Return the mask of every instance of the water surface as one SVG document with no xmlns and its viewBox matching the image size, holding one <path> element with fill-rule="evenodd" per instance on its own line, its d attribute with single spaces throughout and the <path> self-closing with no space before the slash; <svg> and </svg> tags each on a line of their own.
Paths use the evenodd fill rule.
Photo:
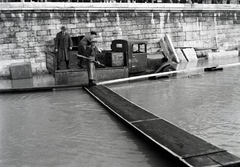
<svg viewBox="0 0 240 167">
<path fill-rule="evenodd" d="M 142 107 L 180 127 L 193 134 L 198 136 L 215 145 L 225 149 L 234 154 L 240 157 L 240 67 L 236 67 L 232 68 L 226 68 L 222 71 L 198 74 L 199 75 L 191 75 L 188 77 L 183 77 L 172 79 L 163 79 L 152 81 L 136 82 L 110 86 L 112 90 L 113 90 Z"/>
<path fill-rule="evenodd" d="M 0 95 L 0 166 L 7 167 L 91 167 L 134 167 L 136 166 L 141 167 L 164 166 L 169 167 L 173 165 L 162 157 L 156 150 L 140 137 L 131 131 L 97 102 L 91 96 L 81 89 L 67 90 L 60 91 L 17 94 L 4 94 Z"/>
</svg>

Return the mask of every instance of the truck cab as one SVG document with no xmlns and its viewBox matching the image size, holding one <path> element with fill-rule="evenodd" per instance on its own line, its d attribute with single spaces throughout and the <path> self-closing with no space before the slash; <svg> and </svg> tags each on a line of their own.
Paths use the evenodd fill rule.
<svg viewBox="0 0 240 167">
<path fill-rule="evenodd" d="M 153 73 L 158 73 L 162 72 L 175 71 L 176 69 L 176 64 L 172 59 L 165 55 L 164 56 L 158 59 L 162 59 L 156 63 L 151 63 L 156 65 L 152 71 L 150 67 L 148 67 L 148 64 L 151 64 L 148 58 L 147 49 L 147 41 L 143 40 L 131 40 L 117 39 L 112 41 L 111 48 L 113 53 L 120 53 L 124 55 L 125 64 L 128 68 L 130 77 L 132 75 L 133 75 Z"/>
<path fill-rule="evenodd" d="M 141 40 L 132 40 L 116 39 L 118 40 L 113 40 L 112 43 L 111 48 L 112 52 L 120 52 L 124 55 L 125 65 L 128 66 L 129 74 L 134 73 L 145 72 L 147 67 L 147 41 Z"/>
</svg>

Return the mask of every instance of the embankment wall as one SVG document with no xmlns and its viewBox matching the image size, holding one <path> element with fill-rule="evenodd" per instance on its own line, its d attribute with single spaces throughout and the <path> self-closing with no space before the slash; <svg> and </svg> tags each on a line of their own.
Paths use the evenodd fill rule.
<svg viewBox="0 0 240 167">
<path fill-rule="evenodd" d="M 54 50 L 54 44 L 53 40 L 57 32 L 59 32 L 62 25 L 66 26 L 71 36 L 77 36 L 86 34 L 91 30 L 98 31 L 99 48 L 109 50 L 112 40 L 120 38 L 127 39 L 142 39 L 148 41 L 148 53 L 156 53 L 159 49 L 159 39 L 169 33 L 175 47 L 198 47 L 228 49 L 232 50 L 237 49 L 240 38 L 240 5 L 234 4 L 225 5 L 203 4 L 156 4 L 148 3 L 142 4 L 130 3 L 0 3 L 0 76 L 5 76 L 9 75 L 9 66 L 11 63 L 24 62 L 31 62 L 33 73 L 46 71 L 45 51 Z"/>
</svg>

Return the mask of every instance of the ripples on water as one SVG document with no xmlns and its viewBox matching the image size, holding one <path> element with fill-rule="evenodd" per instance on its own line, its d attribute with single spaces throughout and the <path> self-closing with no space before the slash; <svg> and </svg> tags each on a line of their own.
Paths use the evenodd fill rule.
<svg viewBox="0 0 240 167">
<path fill-rule="evenodd" d="M 160 158 L 162 157 L 141 139 L 111 115 L 89 95 L 81 89 L 74 90 L 56 91 L 51 92 L 14 94 L 10 94 L 0 95 L 0 166 L 6 166 L 17 167 L 22 166 L 47 167 L 64 166 L 68 167 L 89 166 L 120 167 L 125 166 L 130 167 L 165 166 L 163 167 L 174 166 Z M 139 105 L 190 132 L 200 137 L 213 144 L 221 147 L 236 155 L 240 156 L 240 86 L 240 69 L 236 68 L 229 68 L 221 72 L 207 73 L 187 78 L 169 79 L 139 82 L 111 86 L 112 89 Z"/>
<path fill-rule="evenodd" d="M 82 89 L 58 91 L 49 92 L 16 94 L 8 94 L 0 95 L 0 166 L 7 167 L 31 167 L 54 167 L 58 166 L 65 167 L 125 167 L 129 167 L 172 166 L 170 162 L 166 162 L 157 152 L 138 136 L 131 131 L 111 115 L 89 95 Z"/>
<path fill-rule="evenodd" d="M 137 104 L 163 118 L 186 130 L 191 133 L 196 135 L 215 145 L 219 146 L 240 157 L 240 68 L 236 67 L 237 68 L 227 68 L 222 72 L 203 73 L 205 74 L 190 77 L 171 79 L 149 81 L 111 86 L 113 90 Z"/>
</svg>

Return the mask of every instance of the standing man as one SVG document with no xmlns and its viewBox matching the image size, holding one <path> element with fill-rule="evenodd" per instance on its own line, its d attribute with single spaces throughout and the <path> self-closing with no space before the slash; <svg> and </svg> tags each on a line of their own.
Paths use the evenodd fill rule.
<svg viewBox="0 0 240 167">
<path fill-rule="evenodd" d="M 92 39 L 91 44 L 86 47 L 86 52 L 87 56 L 89 59 L 87 63 L 88 78 L 89 80 L 89 86 L 95 86 L 96 84 L 95 67 L 95 63 L 92 61 L 97 61 L 97 64 L 100 64 L 100 62 L 96 60 L 96 54 L 101 52 L 97 47 L 96 45 L 97 41 L 96 39 Z"/>
<path fill-rule="evenodd" d="M 60 70 L 60 65 L 63 60 L 66 62 L 66 68 L 69 69 L 70 69 L 69 66 L 70 54 L 70 50 L 72 50 L 72 46 L 73 44 L 72 40 L 70 36 L 66 31 L 65 25 L 61 27 L 61 32 L 57 33 L 55 41 L 55 50 L 58 54 L 57 55 L 57 70 Z"/>
<path fill-rule="evenodd" d="M 81 40 L 79 43 L 78 48 L 78 54 L 85 56 L 88 56 L 86 52 L 86 47 L 91 44 L 91 42 L 95 37 L 97 34 L 95 31 L 91 31 L 90 34 L 85 35 Z M 78 58 L 79 60 L 80 61 L 76 64 L 81 68 L 83 68 L 82 64 L 83 62 L 83 58 Z"/>
</svg>

